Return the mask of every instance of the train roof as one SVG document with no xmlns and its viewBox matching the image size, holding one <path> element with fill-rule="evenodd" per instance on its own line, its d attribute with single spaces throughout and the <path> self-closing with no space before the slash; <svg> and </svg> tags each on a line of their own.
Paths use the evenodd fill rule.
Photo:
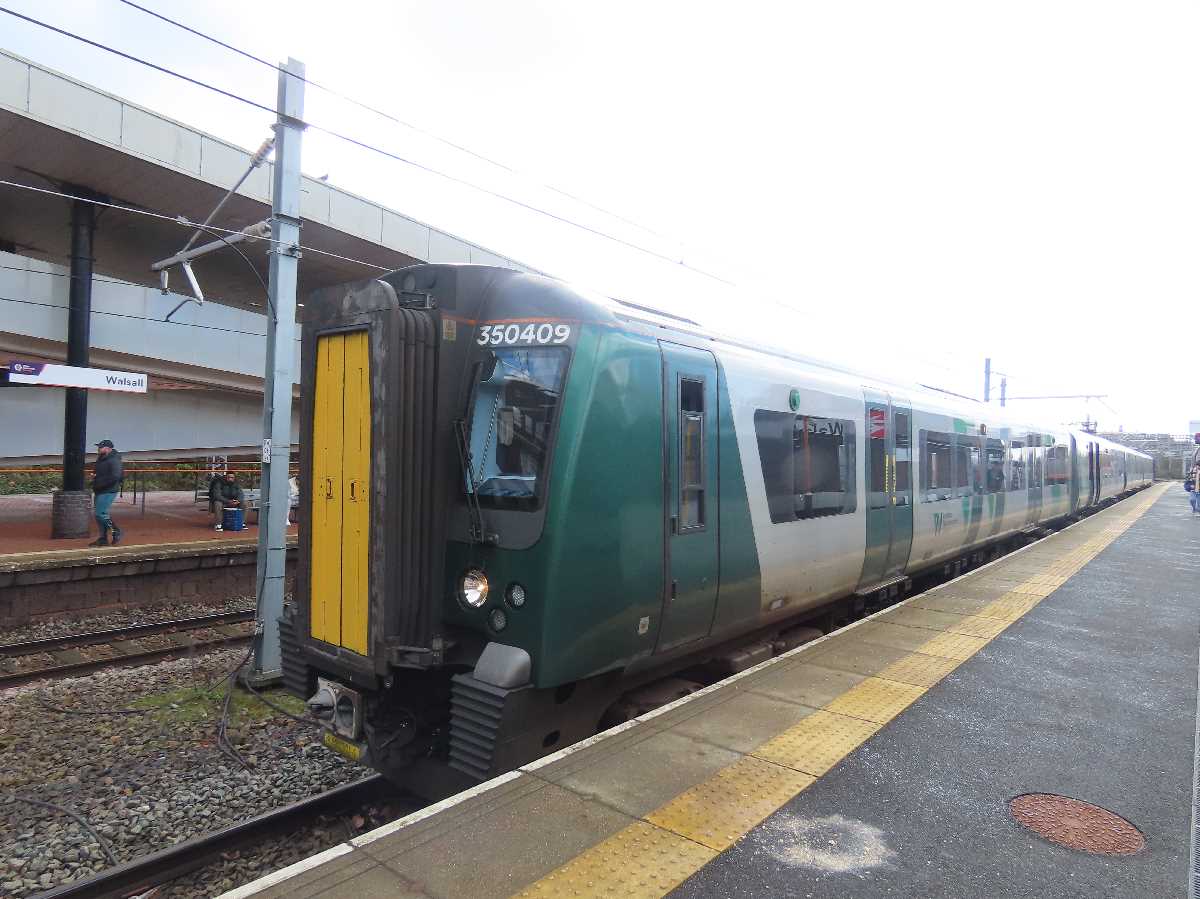
<svg viewBox="0 0 1200 899">
<path fill-rule="evenodd" d="M 709 344 L 722 351 L 781 359 L 805 367 L 812 375 L 837 384 L 843 389 L 859 391 L 864 388 L 901 395 L 923 411 L 940 413 L 1011 430 L 1045 434 L 1064 441 L 1069 435 L 1142 456 L 1146 455 L 1092 434 L 1057 425 L 1048 425 L 998 407 L 928 385 L 895 378 L 889 374 L 852 368 L 768 343 L 757 343 L 722 335 L 692 319 L 652 307 L 600 294 L 560 279 L 497 267 L 459 264 L 421 264 L 382 277 L 403 290 L 420 289 L 423 282 L 439 281 L 439 272 L 453 271 L 457 283 L 493 294 L 508 294 L 510 301 L 519 301 L 518 292 L 532 289 L 541 295 L 539 301 L 578 307 L 592 307 L 599 321 L 605 319 L 643 333 L 690 344 Z"/>
<path fill-rule="evenodd" d="M 708 341 L 724 347 L 786 359 L 820 371 L 853 380 L 855 386 L 902 394 L 912 403 L 919 399 L 922 409 L 976 419 L 986 419 L 987 423 L 1037 433 L 1043 433 L 1061 438 L 1072 436 L 1079 442 L 1095 442 L 1103 448 L 1116 449 L 1148 459 L 1147 454 L 1091 433 L 1059 425 L 1049 426 L 971 398 L 930 385 L 900 380 L 876 373 L 869 373 L 769 344 L 756 344 L 723 336 L 690 319 L 646 306 L 608 297 L 592 297 L 608 308 L 618 320 L 666 331 L 673 336 L 684 336 Z"/>
</svg>

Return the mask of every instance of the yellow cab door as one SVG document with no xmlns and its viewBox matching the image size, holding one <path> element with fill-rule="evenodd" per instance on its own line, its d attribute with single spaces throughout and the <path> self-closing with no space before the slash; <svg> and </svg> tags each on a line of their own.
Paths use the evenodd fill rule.
<svg viewBox="0 0 1200 899">
<path fill-rule="evenodd" d="M 369 347 L 366 331 L 320 336 L 317 344 L 312 459 L 310 558 L 310 633 L 313 638 L 363 654 L 367 653 L 370 453 L 371 449 L 371 409 Z"/>
</svg>

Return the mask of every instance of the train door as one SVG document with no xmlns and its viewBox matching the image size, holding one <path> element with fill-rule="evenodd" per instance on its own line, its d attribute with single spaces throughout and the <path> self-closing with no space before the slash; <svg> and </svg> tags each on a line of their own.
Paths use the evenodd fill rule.
<svg viewBox="0 0 1200 899">
<path fill-rule="evenodd" d="M 1036 524 L 1041 518 L 1043 490 L 1044 458 L 1043 437 L 1039 434 L 1029 434 L 1027 444 L 1023 450 L 1026 459 L 1027 495 L 1027 524 Z"/>
<path fill-rule="evenodd" d="M 663 358 L 664 398 L 665 509 L 667 538 L 666 565 L 662 621 L 656 651 L 663 651 L 709 635 L 718 592 L 717 372 L 715 359 L 710 352 L 659 341 Z"/>
<path fill-rule="evenodd" d="M 368 624 L 368 568 L 369 492 L 371 446 L 371 404 L 367 331 L 322 336 L 318 339 L 313 428 L 310 543 L 310 633 L 313 638 L 363 654 L 367 652 Z"/>
<path fill-rule="evenodd" d="M 886 395 L 865 391 L 867 452 L 865 464 L 867 491 L 864 562 L 858 590 L 868 590 L 900 575 L 907 564 L 912 538 L 911 431 L 911 410 L 907 403 L 897 403 Z"/>
<path fill-rule="evenodd" d="M 1079 508 L 1079 498 L 1080 490 L 1077 439 L 1071 434 L 1069 447 L 1070 469 L 1069 498 L 1071 512 Z"/>
<path fill-rule="evenodd" d="M 912 455 L 911 408 L 906 401 L 892 396 L 891 420 L 893 435 L 893 447 L 891 461 L 891 511 L 892 531 L 885 577 L 890 579 L 901 575 L 907 566 L 910 554 L 913 534 L 913 516 Z"/>
<path fill-rule="evenodd" d="M 1093 442 L 1088 442 L 1089 470 L 1089 505 L 1094 505 L 1099 502 L 1100 490 L 1100 469 L 1099 446 Z"/>
</svg>

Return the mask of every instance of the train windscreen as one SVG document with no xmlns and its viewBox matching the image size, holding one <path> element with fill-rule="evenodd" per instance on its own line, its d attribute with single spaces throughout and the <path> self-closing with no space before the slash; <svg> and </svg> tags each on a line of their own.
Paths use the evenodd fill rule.
<svg viewBox="0 0 1200 899">
<path fill-rule="evenodd" d="M 486 379 L 477 384 L 469 417 L 469 462 L 471 469 L 465 487 L 468 492 L 473 489 L 482 507 L 528 510 L 537 508 L 542 495 L 549 447 L 555 424 L 568 357 L 566 348 L 535 347 L 531 348 L 498 348 L 493 351 L 495 363 Z"/>
</svg>

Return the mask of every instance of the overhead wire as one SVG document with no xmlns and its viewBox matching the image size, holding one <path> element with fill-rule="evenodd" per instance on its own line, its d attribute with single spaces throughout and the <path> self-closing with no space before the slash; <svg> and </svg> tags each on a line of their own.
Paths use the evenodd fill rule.
<svg viewBox="0 0 1200 899">
<path fill-rule="evenodd" d="M 7 270 L 26 274 L 71 278 L 70 272 L 58 272 L 46 271 L 24 267 L 0 264 L 0 270 Z M 148 289 L 157 289 L 156 285 L 139 283 L 113 277 L 93 274 L 92 281 L 97 282 Z"/>
<path fill-rule="evenodd" d="M 377 116 L 518 177 L 527 179 L 539 187 L 557 194 L 653 236 L 663 239 L 671 239 L 665 235 L 643 224 L 553 185 L 538 181 L 513 167 L 412 123 L 381 109 L 305 76 L 296 76 L 306 84 L 329 95 Z M 220 39 L 201 30 L 130 0 L 117 0 L 121 3 L 261 65 L 277 71 L 287 71 L 283 67 L 264 58 Z"/>
<path fill-rule="evenodd" d="M 300 122 L 304 127 L 401 163 L 552 220 L 681 267 L 724 284 L 733 286 L 733 282 L 719 275 L 688 264 L 682 259 L 649 248 L 510 196 L 369 143 L 334 129 L 311 122 Z M 278 110 L 219 87 L 34 18 L 0 6 L 0 13 L 4 13 L 136 63 L 276 116 Z"/>
<path fill-rule="evenodd" d="M 92 309 L 92 314 L 101 315 L 146 322 L 150 321 L 184 327 L 193 327 L 223 333 L 256 337 L 265 337 L 263 333 L 203 324 L 196 324 L 174 321 L 163 322 L 159 319 L 152 319 L 146 316 L 140 316 L 102 310 Z M 4 296 L 0 295 L 0 301 L 12 302 L 24 305 L 67 311 L 68 307 L 57 304 Z"/>
<path fill-rule="evenodd" d="M 226 97 L 275 115 L 277 111 L 273 108 L 234 93 L 117 49 L 10 9 L 6 7 L 0 7 L 1 12 L 109 53 L 222 95 Z"/>
<path fill-rule="evenodd" d="M 173 216 L 136 207 L 108 202 L 51 189 L 38 187 L 0 178 L 0 185 L 58 197 L 75 201 L 80 201 L 103 207 L 162 220 L 186 228 L 200 228 L 199 224 L 182 215 Z M 331 258 L 360 265 L 384 272 L 389 272 L 394 269 L 388 267 L 303 244 L 297 244 L 298 249 Z M 241 234 L 240 230 L 210 225 L 205 227 L 211 231 L 232 235 Z M 271 237 L 255 237 L 254 240 L 279 245 L 285 243 Z"/>
</svg>

